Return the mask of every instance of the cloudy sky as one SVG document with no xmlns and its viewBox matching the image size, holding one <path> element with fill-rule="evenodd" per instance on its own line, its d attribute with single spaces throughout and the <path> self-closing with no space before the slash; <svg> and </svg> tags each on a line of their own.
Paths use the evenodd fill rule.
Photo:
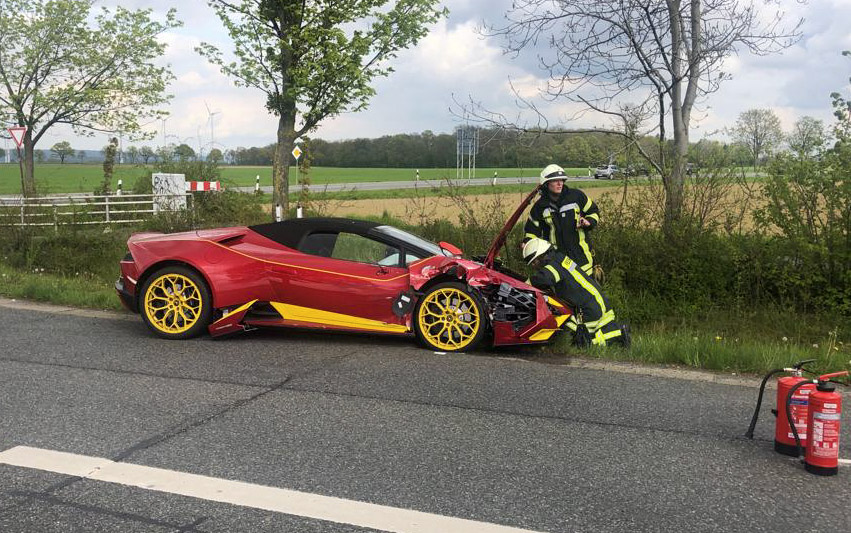
<svg viewBox="0 0 851 533">
<path fill-rule="evenodd" d="M 366 111 L 345 114 L 324 122 L 314 136 L 332 140 L 424 131 L 449 132 L 460 122 L 451 109 L 457 107 L 452 100 L 476 99 L 491 108 L 513 116 L 518 112 L 508 79 L 525 95 L 533 96 L 546 79 L 546 74 L 537 69 L 533 57 L 514 59 L 503 54 L 500 40 L 482 38 L 475 29 L 484 21 L 499 24 L 511 0 L 446 0 L 450 16 L 433 27 L 429 35 L 414 48 L 401 52 L 394 66 L 396 72 L 374 84 L 377 94 Z M 734 76 L 693 114 L 693 141 L 732 124 L 740 112 L 757 106 L 774 108 L 787 130 L 799 116 L 810 115 L 831 122 L 830 93 L 838 90 L 848 95 L 851 60 L 841 56 L 841 51 L 851 49 L 851 0 L 811 0 L 807 3 L 788 2 L 789 18 L 805 17 L 803 40 L 781 55 L 757 57 L 744 53 L 732 58 L 724 68 Z M 265 145 L 274 142 L 276 121 L 264 108 L 264 95 L 259 91 L 237 87 L 193 50 L 203 40 L 229 50 L 229 40 L 216 16 L 203 0 L 123 0 L 119 3 L 129 8 L 151 7 L 160 15 L 175 4 L 184 26 L 163 36 L 168 45 L 167 58 L 177 79 L 169 88 L 174 97 L 169 107 L 172 116 L 164 123 L 167 142 L 186 142 L 194 147 L 216 145 L 223 148 Z M 562 102 L 545 106 L 550 123 L 569 127 L 608 126 L 605 119 L 589 115 L 576 122 L 565 122 L 571 108 Z M 38 147 L 46 149 L 56 142 L 70 138 L 74 148 L 99 149 L 106 143 L 106 136 L 75 140 L 68 131 L 57 129 L 47 134 Z M 147 144 L 161 145 L 164 132 L 159 124 L 156 138 Z M 207 108 L 214 113 L 211 123 Z"/>
</svg>

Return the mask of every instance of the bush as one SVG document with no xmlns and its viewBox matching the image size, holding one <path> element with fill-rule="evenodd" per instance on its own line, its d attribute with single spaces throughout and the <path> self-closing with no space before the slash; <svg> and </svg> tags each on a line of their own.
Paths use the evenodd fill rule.
<svg viewBox="0 0 851 533">
<path fill-rule="evenodd" d="M 24 271 L 36 270 L 68 276 L 93 276 L 110 284 L 117 275 L 117 264 L 126 252 L 126 241 L 133 232 L 146 231 L 178 232 L 202 228 L 254 224 L 268 221 L 269 215 L 263 212 L 261 201 L 252 195 L 223 191 L 216 193 L 194 193 L 190 201 L 190 208 L 183 211 L 162 213 L 133 228 L 118 225 L 106 226 L 61 225 L 57 228 L 19 228 L 12 226 L 3 231 L 0 240 L 0 255 L 3 263 Z"/>
</svg>

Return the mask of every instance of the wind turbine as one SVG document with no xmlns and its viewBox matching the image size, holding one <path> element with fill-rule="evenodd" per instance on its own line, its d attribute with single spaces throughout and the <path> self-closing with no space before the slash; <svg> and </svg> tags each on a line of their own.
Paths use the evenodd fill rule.
<svg viewBox="0 0 851 533">
<path fill-rule="evenodd" d="M 209 106 L 205 100 L 205 106 L 207 110 L 208 116 L 208 121 L 210 126 L 211 140 L 211 149 L 215 147 L 214 132 L 214 116 L 222 113 L 219 111 L 212 112 Z"/>
</svg>

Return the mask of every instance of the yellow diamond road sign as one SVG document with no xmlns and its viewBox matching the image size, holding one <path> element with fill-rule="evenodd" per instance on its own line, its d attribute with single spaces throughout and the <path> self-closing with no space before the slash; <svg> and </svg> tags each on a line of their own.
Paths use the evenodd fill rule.
<svg viewBox="0 0 851 533">
<path fill-rule="evenodd" d="M 295 147 L 291 153 L 297 161 L 302 153 L 302 151 L 299 146 L 295 146 Z"/>
</svg>

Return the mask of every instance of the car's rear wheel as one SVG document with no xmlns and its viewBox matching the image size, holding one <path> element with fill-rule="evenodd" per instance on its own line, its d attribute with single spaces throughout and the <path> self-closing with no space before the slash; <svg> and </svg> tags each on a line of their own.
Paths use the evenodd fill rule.
<svg viewBox="0 0 851 533">
<path fill-rule="evenodd" d="M 153 273 L 145 282 L 142 288 L 140 306 L 143 319 L 147 326 L 159 336 L 170 339 L 187 339 L 201 334 L 209 324 L 212 314 L 212 298 L 205 280 L 194 270 L 180 266 L 167 266 Z"/>
<path fill-rule="evenodd" d="M 487 319 L 484 306 L 479 295 L 464 284 L 453 282 L 445 282 L 436 285 L 428 289 L 418 302 L 414 315 L 415 331 L 419 340 L 428 348 L 439 351 L 453 351 L 471 350 L 477 346 L 485 334 Z"/>
</svg>

